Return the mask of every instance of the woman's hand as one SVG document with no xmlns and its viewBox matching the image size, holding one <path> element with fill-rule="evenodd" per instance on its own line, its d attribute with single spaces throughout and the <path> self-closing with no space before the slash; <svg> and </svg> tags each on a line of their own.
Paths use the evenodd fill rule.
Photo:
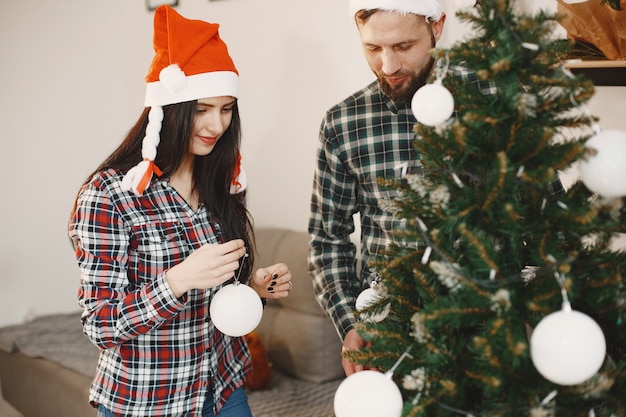
<svg viewBox="0 0 626 417">
<path fill-rule="evenodd" d="M 251 278 L 249 284 L 249 286 L 255 290 L 260 297 L 270 299 L 283 298 L 288 296 L 293 284 L 291 281 L 292 277 L 286 264 L 282 263 L 279 263 L 268 267 L 257 269 Z"/>
<path fill-rule="evenodd" d="M 243 239 L 236 239 L 220 244 L 206 244 L 201 247 L 189 255 L 184 261 L 173 267 L 166 272 L 166 278 L 176 297 L 178 298 L 191 289 L 200 289 L 213 288 L 234 277 L 235 273 L 239 268 L 239 259 L 246 254 L 246 250 Z"/>
</svg>

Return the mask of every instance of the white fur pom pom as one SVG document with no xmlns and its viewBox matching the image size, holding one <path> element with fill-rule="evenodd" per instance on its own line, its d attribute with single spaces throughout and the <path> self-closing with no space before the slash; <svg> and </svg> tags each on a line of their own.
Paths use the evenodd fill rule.
<svg viewBox="0 0 626 417">
<path fill-rule="evenodd" d="M 172 64 L 162 69 L 159 75 L 159 79 L 162 84 L 172 93 L 176 93 L 186 87 L 187 79 L 185 74 L 177 64 Z"/>
</svg>

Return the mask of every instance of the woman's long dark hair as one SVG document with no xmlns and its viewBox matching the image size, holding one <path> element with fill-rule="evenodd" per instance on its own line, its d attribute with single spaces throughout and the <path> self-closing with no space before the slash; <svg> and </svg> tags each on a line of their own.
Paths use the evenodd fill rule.
<svg viewBox="0 0 626 417">
<path fill-rule="evenodd" d="M 242 267 L 241 276 L 245 281 L 250 275 L 254 261 L 254 237 L 252 219 L 245 206 L 245 191 L 238 194 L 230 194 L 230 188 L 238 160 L 241 141 L 241 126 L 237 103 L 234 104 L 231 124 L 216 144 L 213 150 L 207 156 L 196 156 L 193 165 L 193 186 L 207 210 L 207 215 L 213 217 L 219 225 L 223 241 L 240 238 L 244 240 L 249 256 Z M 162 125 L 155 163 L 167 177 L 178 169 L 189 150 L 197 107 L 197 100 L 164 106 Z M 142 160 L 141 150 L 148 120 L 149 107 L 145 109 L 122 143 L 86 180 L 84 185 L 97 173 L 113 168 L 126 172 Z"/>
</svg>

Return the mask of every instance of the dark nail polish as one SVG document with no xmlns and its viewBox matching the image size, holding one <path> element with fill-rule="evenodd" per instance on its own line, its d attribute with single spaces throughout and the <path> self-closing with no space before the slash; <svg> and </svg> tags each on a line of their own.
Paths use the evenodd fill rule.
<svg viewBox="0 0 626 417">
<path fill-rule="evenodd" d="M 271 286 L 267 288 L 268 292 L 273 292 L 273 287 Z"/>
<path fill-rule="evenodd" d="M 275 286 L 277 283 L 276 281 L 272 281 L 270 284 L 271 287 Z"/>
<path fill-rule="evenodd" d="M 271 277 L 274 279 L 278 278 L 278 274 L 275 274 Z"/>
</svg>

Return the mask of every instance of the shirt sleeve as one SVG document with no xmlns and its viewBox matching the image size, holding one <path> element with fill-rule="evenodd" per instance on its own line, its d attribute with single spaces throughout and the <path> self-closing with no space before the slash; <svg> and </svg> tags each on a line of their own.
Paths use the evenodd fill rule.
<svg viewBox="0 0 626 417">
<path fill-rule="evenodd" d="M 184 307 L 183 300 L 176 299 L 165 278 L 165 271 L 152 279 L 141 283 L 129 281 L 128 274 L 130 230 L 127 229 L 115 205 L 108 194 L 92 182 L 84 187 L 79 195 L 75 212 L 70 220 L 69 233 L 75 248 L 77 262 L 80 270 L 80 284 L 78 294 L 78 303 L 83 308 L 82 321 L 85 334 L 99 347 L 103 349 L 110 348 L 151 330 L 177 314 Z"/>
<path fill-rule="evenodd" d="M 355 230 L 353 216 L 358 210 L 355 178 L 348 172 L 340 156 L 336 142 L 331 136 L 333 132 L 324 121 L 320 133 L 320 139 L 318 144 L 316 166 L 312 190 L 309 230 L 311 237 L 308 260 L 310 273 L 319 304 L 331 318 L 339 335 L 343 339 L 348 331 L 353 328 L 356 321 L 353 313 L 356 298 L 362 287 L 356 274 L 356 248 L 350 239 L 350 234 Z"/>
</svg>

